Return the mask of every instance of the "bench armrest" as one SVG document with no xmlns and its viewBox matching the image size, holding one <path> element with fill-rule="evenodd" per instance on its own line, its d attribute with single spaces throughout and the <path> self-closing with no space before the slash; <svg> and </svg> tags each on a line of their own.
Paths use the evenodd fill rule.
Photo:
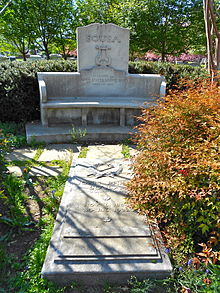
<svg viewBox="0 0 220 293">
<path fill-rule="evenodd" d="M 39 83 L 40 99 L 40 102 L 43 103 L 47 102 L 47 96 L 46 85 L 44 80 L 40 80 L 38 81 Z"/>
<path fill-rule="evenodd" d="M 165 97 L 166 93 L 166 83 L 164 80 L 161 82 L 160 89 L 160 98 Z"/>
</svg>

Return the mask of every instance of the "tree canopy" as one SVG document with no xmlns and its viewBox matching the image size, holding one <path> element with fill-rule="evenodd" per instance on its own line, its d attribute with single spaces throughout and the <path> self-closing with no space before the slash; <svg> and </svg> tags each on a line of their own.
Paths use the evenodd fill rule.
<svg viewBox="0 0 220 293">
<path fill-rule="evenodd" d="M 124 0 L 45 0 L 13 0 L 8 4 L 7 0 L 0 1 L 0 10 L 3 10 L 0 19 L 0 34 L 6 42 L 13 45 L 25 57 L 27 51 L 31 48 L 38 48 L 45 53 L 48 58 L 50 53 L 61 52 L 65 57 L 67 50 L 75 47 L 75 30 L 77 26 L 87 25 L 94 22 L 107 23 L 114 23 L 127 28 L 131 29 L 131 50 L 134 52 L 144 52 L 152 50 L 161 55 L 163 61 L 168 54 L 177 55 L 191 49 L 198 52 L 204 51 L 205 45 L 205 30 L 203 14 L 203 0 Z"/>
</svg>

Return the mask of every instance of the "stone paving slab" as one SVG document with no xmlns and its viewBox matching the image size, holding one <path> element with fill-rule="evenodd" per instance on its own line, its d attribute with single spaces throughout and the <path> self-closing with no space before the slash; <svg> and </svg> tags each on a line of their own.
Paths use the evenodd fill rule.
<svg viewBox="0 0 220 293">
<path fill-rule="evenodd" d="M 33 159 L 36 153 L 36 150 L 29 148 L 24 148 L 22 149 L 18 149 L 14 150 L 10 153 L 5 156 L 7 157 L 5 157 L 7 161 L 12 161 L 16 160 L 19 161 L 23 161 L 31 159 Z"/>
<path fill-rule="evenodd" d="M 77 157 L 80 151 L 80 146 L 73 144 L 51 144 L 45 147 L 43 152 L 39 158 L 39 161 L 44 161 L 46 162 L 54 160 L 63 160 L 68 161 L 72 159 Z"/>
<path fill-rule="evenodd" d="M 90 159 L 98 159 L 96 158 L 105 159 L 116 159 L 123 158 L 123 154 L 121 153 L 122 149 L 121 145 L 89 145 L 87 154 L 87 158 Z"/>
<path fill-rule="evenodd" d="M 59 209 L 53 233 L 42 270 L 42 276 L 57 283 L 66 284 L 74 281 L 94 286 L 102 284 L 107 281 L 117 284 L 125 284 L 133 274 L 142 279 L 151 277 L 156 278 L 163 278 L 167 276 L 171 273 L 172 267 L 167 254 L 165 253 L 162 238 L 158 236 L 158 231 L 155 233 L 148 224 L 146 217 L 138 215 L 125 204 L 127 194 L 124 183 L 132 176 L 131 172 L 129 168 L 129 161 L 120 159 L 110 163 L 109 160 L 91 159 L 76 159 L 72 164 Z"/>
<path fill-rule="evenodd" d="M 57 166 L 46 166 L 48 167 L 40 166 L 35 166 L 33 167 L 32 167 L 29 173 L 30 176 L 44 176 L 48 177 L 53 176 L 57 176 L 61 174 L 62 170 L 63 169 Z"/>
<path fill-rule="evenodd" d="M 23 172 L 23 171 L 25 167 L 11 166 L 7 167 L 7 168 L 9 172 L 9 173 L 13 174 L 18 177 L 22 176 Z"/>
<path fill-rule="evenodd" d="M 47 176 L 45 177 L 53 176 L 57 176 L 61 174 L 62 170 L 63 169 L 57 166 L 50 166 L 46 167 L 40 166 L 34 166 L 36 167 L 32 167 L 29 173 L 29 176 L 33 176 L 31 177 L 38 176 Z M 25 167 L 12 166 L 8 166 L 10 167 L 7 167 L 8 171 L 19 177 L 22 176 L 23 172 L 23 171 Z"/>
</svg>

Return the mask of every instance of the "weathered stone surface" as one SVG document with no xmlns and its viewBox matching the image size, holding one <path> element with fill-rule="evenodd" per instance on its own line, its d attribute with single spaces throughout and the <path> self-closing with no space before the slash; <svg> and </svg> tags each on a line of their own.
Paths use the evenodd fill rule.
<svg viewBox="0 0 220 293">
<path fill-rule="evenodd" d="M 124 183 L 129 179 L 131 175 L 129 167 L 129 162 L 120 159 L 110 163 L 105 160 L 97 160 L 78 159 L 72 164 L 57 217 L 55 226 L 42 271 L 42 276 L 59 283 L 67 283 L 73 281 L 83 282 L 86 284 L 99 285 L 106 281 L 122 284 L 127 282 L 131 275 L 135 275 L 140 278 L 155 277 L 161 278 L 170 274 L 172 268 L 167 255 L 165 254 L 161 238 L 155 236 L 154 232 L 149 226 L 146 218 L 135 213 L 125 204 L 125 199 L 127 195 Z"/>
<path fill-rule="evenodd" d="M 62 170 L 60 167 L 56 166 L 46 166 L 48 167 L 42 166 L 35 166 L 33 167 L 32 167 L 29 173 L 30 176 L 47 176 L 45 177 L 53 176 L 57 176 L 61 174 Z"/>
<path fill-rule="evenodd" d="M 77 28 L 77 42 L 78 46 L 77 50 L 78 54 L 78 71 L 91 69 L 91 68 L 99 66 L 105 66 L 112 67 L 117 70 L 128 71 L 128 63 L 129 55 L 128 57 L 129 45 L 129 30 L 118 26 L 113 24 L 102 24 L 97 23 L 86 26 Z"/>
<path fill-rule="evenodd" d="M 78 146 L 74 144 L 51 144 L 45 147 L 43 152 L 39 158 L 39 161 L 45 161 L 62 160 L 69 161 L 73 159 L 71 158 L 76 158 L 78 155 L 80 151 L 80 146 Z"/>
<path fill-rule="evenodd" d="M 116 159 L 123 158 L 122 152 L 121 154 L 122 149 L 121 145 L 89 145 L 87 156 L 88 159 L 96 159 L 98 158 L 103 159 L 103 158 L 112 160 Z"/>
<path fill-rule="evenodd" d="M 25 149 L 17 149 L 6 155 L 6 157 L 5 157 L 7 161 L 12 161 L 16 160 L 19 161 L 23 161 L 31 159 L 33 159 L 36 153 L 36 150 L 28 148 L 23 148 Z"/>
<path fill-rule="evenodd" d="M 15 166 L 8 166 L 7 168 L 9 172 L 9 173 L 13 174 L 18 177 L 22 176 L 23 172 L 23 171 L 25 167 Z"/>
<path fill-rule="evenodd" d="M 32 167 L 29 172 L 29 176 L 33 176 L 31 177 L 38 176 L 44 176 L 48 177 L 53 176 L 57 176 L 61 174 L 62 170 L 60 167 L 56 166 L 46 166 L 48 167 L 40 166 L 34 166 L 36 167 Z M 6 168 L 8 169 L 8 171 L 19 177 L 23 175 L 23 170 L 27 168 L 23 167 L 17 166 L 10 166 Z"/>
</svg>

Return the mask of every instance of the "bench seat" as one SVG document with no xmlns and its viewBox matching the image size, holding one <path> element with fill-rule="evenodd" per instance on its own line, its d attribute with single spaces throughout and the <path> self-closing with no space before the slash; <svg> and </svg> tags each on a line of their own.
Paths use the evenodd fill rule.
<svg viewBox="0 0 220 293">
<path fill-rule="evenodd" d="M 52 108 L 50 109 L 63 108 L 86 108 L 90 107 L 97 108 L 129 108 L 136 109 L 142 107 L 147 107 L 147 105 L 148 101 L 151 105 L 155 101 L 152 99 L 147 99 L 131 97 L 68 97 L 70 98 L 64 97 L 61 97 L 57 98 L 49 98 L 47 102 L 48 103 L 42 103 L 42 107 L 43 109 L 47 109 Z"/>
</svg>

